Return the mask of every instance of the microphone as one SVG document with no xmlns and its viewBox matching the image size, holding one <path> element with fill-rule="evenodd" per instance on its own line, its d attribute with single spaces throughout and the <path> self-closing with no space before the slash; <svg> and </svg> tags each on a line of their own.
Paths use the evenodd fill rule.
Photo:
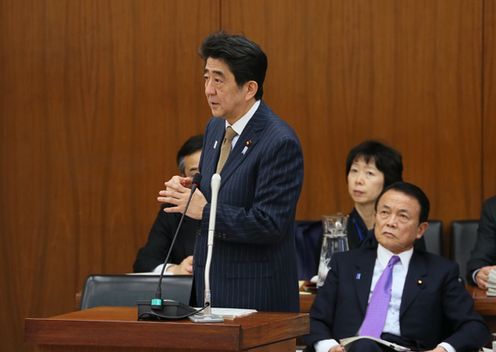
<svg viewBox="0 0 496 352">
<path fill-rule="evenodd" d="M 193 195 L 195 191 L 199 186 L 201 179 L 201 173 L 197 173 L 193 176 L 191 191 L 177 227 L 172 240 L 161 271 L 155 297 L 149 301 L 138 301 L 138 320 L 151 320 L 174 319 L 182 319 L 198 312 L 197 310 L 180 302 L 164 299 L 162 297 L 162 282 L 164 275 L 166 264 L 167 264 L 180 229 L 181 229 L 183 221 Z"/>
<path fill-rule="evenodd" d="M 207 244 L 207 255 L 205 267 L 204 278 L 205 293 L 204 294 L 204 309 L 200 314 L 196 314 L 188 317 L 191 321 L 201 323 L 222 322 L 224 321 L 223 317 L 212 314 L 211 307 L 210 275 L 210 266 L 212 257 L 213 243 L 214 238 L 218 195 L 221 179 L 219 174 L 215 173 L 211 179 L 211 187 L 212 191 L 210 211 Z"/>
</svg>

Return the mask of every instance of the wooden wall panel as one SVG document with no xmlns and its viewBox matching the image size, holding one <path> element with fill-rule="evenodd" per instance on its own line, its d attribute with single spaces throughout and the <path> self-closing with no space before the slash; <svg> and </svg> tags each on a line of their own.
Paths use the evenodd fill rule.
<svg viewBox="0 0 496 352">
<path fill-rule="evenodd" d="M 350 210 L 351 204 L 346 191 L 344 160 L 350 147 L 367 138 L 379 138 L 403 151 L 406 179 L 421 185 L 432 199 L 432 215 L 448 224 L 451 220 L 478 217 L 482 198 L 496 193 L 496 140 L 495 97 L 496 0 L 349 0 L 249 0 L 105 0 L 1 0 L 0 5 L 0 261 L 3 273 L 0 279 L 0 300 L 4 307 L 0 321 L 1 350 L 18 351 L 31 350 L 21 342 L 24 316 L 48 316 L 73 309 L 75 291 L 79 290 L 86 275 L 92 272 L 110 273 L 130 271 L 137 248 L 143 244 L 158 207 L 155 197 L 164 180 L 175 172 L 175 151 L 189 135 L 202 132 L 210 114 L 202 93 L 202 63 L 195 52 L 205 35 L 222 27 L 228 31 L 242 32 L 261 44 L 270 58 L 265 97 L 270 106 L 296 129 L 305 152 L 305 183 L 298 211 L 298 218 L 316 218 L 325 213 Z"/>
<path fill-rule="evenodd" d="M 482 172 L 483 176 L 483 199 L 496 195 L 496 0 L 484 0 L 484 40 L 483 73 L 482 77 L 483 83 L 483 113 L 482 144 L 483 152 L 482 156 L 483 166 Z"/>
<path fill-rule="evenodd" d="M 74 305 L 74 295 L 90 272 L 129 272 L 138 247 L 142 245 L 158 208 L 156 196 L 164 181 L 176 172 L 175 152 L 189 135 L 202 132 L 210 112 L 203 96 L 202 63 L 196 51 L 203 37 L 219 28 L 219 0 L 166 1 L 162 0 L 65 0 L 13 0 L 0 2 L 0 134 L 1 205 L 0 216 L 0 263 L 2 270 L 0 281 L 0 298 L 3 307 L 0 319 L 0 338 L 3 350 L 22 351 L 23 317 L 28 316 L 47 316 L 71 310 Z"/>
<path fill-rule="evenodd" d="M 324 213 L 349 210 L 351 204 L 346 191 L 344 160 L 350 147 L 367 138 L 378 138 L 396 147 L 403 153 L 406 179 L 422 186 L 432 199 L 432 216 L 448 222 L 455 218 L 473 217 L 478 214 L 481 189 L 481 147 L 480 140 L 481 118 L 481 1 L 424 0 L 396 1 L 392 0 L 374 1 L 319 1 L 303 2 L 295 0 L 222 2 L 222 25 L 226 30 L 244 33 L 262 45 L 269 57 L 269 67 L 265 98 L 275 111 L 294 126 L 302 141 L 305 155 L 305 182 L 298 213 L 298 218 L 317 218 Z"/>
</svg>

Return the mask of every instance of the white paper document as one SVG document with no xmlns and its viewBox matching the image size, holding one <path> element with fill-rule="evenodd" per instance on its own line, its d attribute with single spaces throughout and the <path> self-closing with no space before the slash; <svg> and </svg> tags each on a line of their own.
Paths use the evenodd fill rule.
<svg viewBox="0 0 496 352">
<path fill-rule="evenodd" d="M 347 349 L 347 345 L 348 345 L 357 340 L 362 339 L 367 339 L 372 340 L 378 343 L 391 348 L 396 351 L 412 351 L 407 347 L 406 347 L 378 338 L 367 336 L 355 336 L 347 338 L 341 339 L 340 340 L 340 344 L 345 347 L 346 351 Z M 486 348 L 481 348 L 480 351 L 485 352 L 490 352 L 493 350 Z"/>
<path fill-rule="evenodd" d="M 257 310 L 253 309 L 249 309 L 227 308 L 212 308 L 211 310 L 213 315 L 216 315 L 221 316 L 225 319 L 230 320 L 237 318 L 243 317 L 257 312 Z"/>
<path fill-rule="evenodd" d="M 382 339 L 368 336 L 354 336 L 348 338 L 340 339 L 340 344 L 346 348 L 347 345 L 357 340 L 362 339 L 367 339 L 372 340 L 378 343 L 393 349 L 393 350 L 398 351 L 409 351 L 411 350 L 407 347 L 402 346 Z"/>
</svg>

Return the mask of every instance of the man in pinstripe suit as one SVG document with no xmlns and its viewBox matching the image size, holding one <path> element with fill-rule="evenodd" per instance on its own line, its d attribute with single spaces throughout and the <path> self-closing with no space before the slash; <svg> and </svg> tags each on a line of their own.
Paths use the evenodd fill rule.
<svg viewBox="0 0 496 352">
<path fill-rule="evenodd" d="M 263 311 L 299 311 L 299 305 L 294 234 L 294 218 L 303 178 L 303 159 L 300 143 L 294 131 L 261 100 L 267 62 L 266 56 L 257 44 L 242 36 L 220 32 L 207 36 L 200 49 L 200 55 L 205 61 L 204 75 L 206 96 L 213 115 L 206 128 L 200 167 L 203 178 L 199 190 L 195 192 L 187 213 L 190 217 L 202 220 L 201 231 L 196 240 L 194 258 L 194 272 L 198 305 L 202 305 L 204 292 L 204 270 L 207 248 L 207 236 L 211 194 L 210 183 L 211 177 L 219 168 L 222 180 L 219 192 L 215 238 L 210 279 L 213 306 L 221 307 L 252 308 Z M 165 184 L 167 189 L 160 192 L 159 201 L 176 205 L 165 209 L 169 212 L 183 212 L 189 191 L 189 180 L 176 176 Z M 218 161 L 227 135 L 226 131 L 232 128 L 235 132 L 231 144 L 229 156 L 223 165 Z"/>
</svg>

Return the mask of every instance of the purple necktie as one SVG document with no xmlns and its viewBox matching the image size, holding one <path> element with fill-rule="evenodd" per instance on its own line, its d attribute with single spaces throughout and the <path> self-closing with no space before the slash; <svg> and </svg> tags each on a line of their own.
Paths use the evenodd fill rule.
<svg viewBox="0 0 496 352">
<path fill-rule="evenodd" d="M 361 336 L 369 336 L 379 338 L 384 327 L 391 295 L 392 279 L 392 273 L 394 265 L 400 260 L 398 256 L 392 256 L 382 274 L 377 282 L 368 305 L 365 318 L 360 329 L 359 334 Z"/>
</svg>

